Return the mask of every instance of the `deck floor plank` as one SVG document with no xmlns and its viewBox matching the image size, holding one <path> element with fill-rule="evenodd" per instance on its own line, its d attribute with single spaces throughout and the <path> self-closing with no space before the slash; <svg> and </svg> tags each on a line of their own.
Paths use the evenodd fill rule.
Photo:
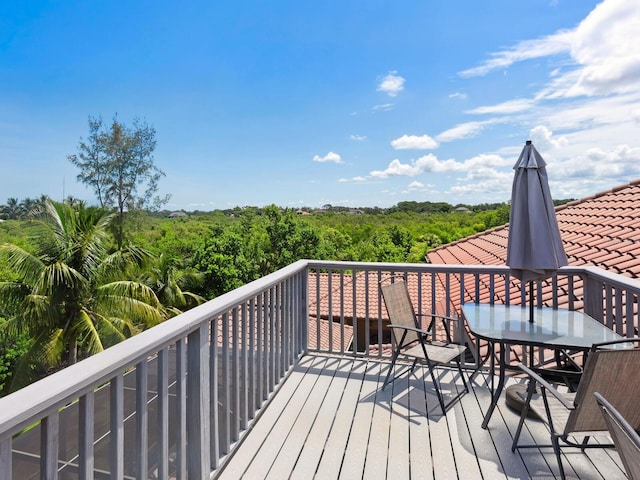
<svg viewBox="0 0 640 480">
<path fill-rule="evenodd" d="M 412 386 L 408 376 L 399 381 L 395 382 L 386 388 L 385 393 L 387 394 L 386 398 L 381 398 L 376 404 L 383 406 L 388 411 L 389 417 L 389 434 L 387 452 L 381 452 L 381 456 L 386 457 L 387 461 L 386 473 L 388 478 L 405 479 L 410 478 L 410 462 L 406 461 L 411 457 L 411 447 L 409 439 L 409 427 L 410 405 L 408 396 L 407 394 Z M 397 396 L 398 392 L 406 396 L 406 401 L 392 401 Z M 384 443 L 380 441 L 380 448 L 384 448 Z"/>
<path fill-rule="evenodd" d="M 529 475 L 526 464 L 518 454 L 513 454 L 509 449 L 505 450 L 502 446 L 511 445 L 512 437 L 504 422 L 497 422 L 496 426 L 484 431 L 481 427 L 484 416 L 484 412 L 482 408 L 490 403 L 490 392 L 474 379 L 472 383 L 472 389 L 469 395 L 462 398 L 461 403 L 469 429 L 482 472 L 484 478 L 504 478 L 512 479 L 527 478 Z M 498 409 L 495 414 L 498 415 Z"/>
<path fill-rule="evenodd" d="M 470 384 L 471 390 L 442 415 L 426 368 L 418 368 L 410 375 L 404 373 L 382 392 L 381 387 L 389 364 L 372 360 L 322 355 L 306 355 L 279 388 L 258 420 L 243 438 L 239 449 L 231 458 L 223 459 L 224 465 L 217 477 L 225 480 L 241 478 L 346 479 L 356 478 L 397 480 L 402 479 L 520 479 L 559 478 L 555 456 L 550 448 L 534 448 L 512 453 L 510 447 L 519 417 L 500 400 L 486 431 L 479 426 L 491 399 L 485 373 L 475 376 Z M 612 450 L 587 450 L 585 454 L 577 450 L 564 449 L 563 462 L 568 478 L 608 480 L 625 478 L 618 455 Z M 541 421 L 526 421 L 522 441 L 549 444 L 549 431 Z M 439 375 L 444 393 L 452 393 L 463 386 L 456 371 L 441 369 Z M 520 381 L 510 378 L 508 384 Z"/>
<path fill-rule="evenodd" d="M 335 413 L 335 417 L 331 426 L 330 435 L 325 444 L 323 452 L 319 462 L 315 477 L 321 479 L 338 479 L 343 463 L 346 449 L 349 439 L 352 423 L 359 400 L 362 381 L 367 369 L 367 361 L 356 359 L 347 363 L 347 365 L 341 364 L 340 376 L 346 376 L 346 384 L 342 385 L 336 384 L 338 388 L 342 387 L 340 398 L 338 409 Z"/>
<path fill-rule="evenodd" d="M 349 377 L 349 370 L 355 363 L 349 358 L 336 358 L 326 365 L 322 375 L 330 377 L 330 383 L 327 387 L 325 392 L 317 391 L 318 398 L 323 397 L 309 434 L 305 440 L 303 449 L 292 471 L 291 478 L 305 480 L 314 477 L 323 456 L 329 448 L 329 441 L 332 437 L 332 430 L 339 416 L 340 405 L 343 398 Z M 337 449 L 332 450 L 338 454 L 334 460 L 341 464 L 344 449 L 342 445 Z M 315 387 L 322 388 L 325 383 L 319 383 Z M 338 438 L 337 432 L 333 434 Z M 355 408 L 355 400 L 352 404 Z"/>
<path fill-rule="evenodd" d="M 432 448 L 430 434 L 431 430 L 430 421 L 427 413 L 426 394 L 425 390 L 426 386 L 426 382 L 417 379 L 412 382 L 411 388 L 406 396 L 410 407 L 410 414 L 408 421 L 410 433 L 409 439 L 410 449 L 410 478 L 430 480 L 434 479 L 434 466 Z"/>
<path fill-rule="evenodd" d="M 380 364 L 368 363 L 366 368 L 361 386 L 359 400 L 356 408 L 346 449 L 342 467 L 339 476 L 340 479 L 349 480 L 362 477 L 365 468 L 367 458 L 366 457 L 371 430 L 375 428 L 372 421 L 375 403 L 370 399 L 375 396 L 378 386 L 378 379 L 380 375 Z"/>
</svg>

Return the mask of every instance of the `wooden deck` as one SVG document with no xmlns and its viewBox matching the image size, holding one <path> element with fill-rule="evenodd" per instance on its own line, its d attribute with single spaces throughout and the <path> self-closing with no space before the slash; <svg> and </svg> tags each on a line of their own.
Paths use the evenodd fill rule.
<svg viewBox="0 0 640 480">
<path fill-rule="evenodd" d="M 513 454 L 509 448 L 519 417 L 500 402 L 486 431 L 479 427 L 491 398 L 482 373 L 472 380 L 472 389 L 443 416 L 430 386 L 427 369 L 416 369 L 413 375 L 403 375 L 384 391 L 380 390 L 388 364 L 369 360 L 317 355 L 307 355 L 283 384 L 253 428 L 246 434 L 238 451 L 227 462 L 218 475 L 219 479 L 388 479 L 523 479 L 558 478 L 558 469 L 552 449 L 528 449 Z M 586 454 L 574 449 L 565 449 L 564 464 L 568 478 L 612 480 L 625 477 L 618 454 L 610 449 L 588 450 Z M 528 421 L 522 439 L 549 444 L 548 430 L 541 422 Z M 461 388 L 461 382 L 451 371 L 442 370 L 443 391 Z"/>
</svg>

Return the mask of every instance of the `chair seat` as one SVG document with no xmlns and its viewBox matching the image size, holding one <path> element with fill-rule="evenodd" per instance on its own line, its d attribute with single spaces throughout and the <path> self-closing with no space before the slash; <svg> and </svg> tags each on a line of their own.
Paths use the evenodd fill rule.
<svg viewBox="0 0 640 480">
<path fill-rule="evenodd" d="M 461 356 L 465 352 L 466 348 L 465 346 L 455 344 L 439 345 L 425 344 L 426 349 L 429 360 L 433 363 L 446 364 Z M 409 348 L 402 353 L 405 355 L 425 360 L 423 349 L 421 344 L 418 344 Z"/>
</svg>

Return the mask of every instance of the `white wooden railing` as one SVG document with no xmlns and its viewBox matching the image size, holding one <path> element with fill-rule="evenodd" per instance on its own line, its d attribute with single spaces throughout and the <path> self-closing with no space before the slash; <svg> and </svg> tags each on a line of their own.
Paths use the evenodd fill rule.
<svg viewBox="0 0 640 480">
<path fill-rule="evenodd" d="M 524 289 L 510 277 L 507 267 L 302 261 L 228 293 L 0 400 L 0 479 L 23 478 L 28 474 L 51 479 L 70 471 L 78 478 L 150 478 L 205 479 L 215 475 L 282 382 L 306 351 L 388 359 L 384 309 L 377 285 L 385 276 L 403 274 L 410 285 L 418 313 L 434 311 L 455 317 L 464 302 L 525 303 Z M 537 284 L 536 304 L 583 310 L 624 336 L 637 336 L 640 282 L 595 268 L 564 267 L 550 282 Z"/>
</svg>

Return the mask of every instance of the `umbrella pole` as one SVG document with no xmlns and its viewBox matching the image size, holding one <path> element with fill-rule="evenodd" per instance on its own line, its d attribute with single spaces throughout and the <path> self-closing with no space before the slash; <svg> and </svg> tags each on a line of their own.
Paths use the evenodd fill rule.
<svg viewBox="0 0 640 480">
<path fill-rule="evenodd" d="M 530 280 L 529 285 L 529 312 L 530 316 L 529 318 L 529 322 L 532 323 L 534 322 L 534 282 Z"/>
</svg>

